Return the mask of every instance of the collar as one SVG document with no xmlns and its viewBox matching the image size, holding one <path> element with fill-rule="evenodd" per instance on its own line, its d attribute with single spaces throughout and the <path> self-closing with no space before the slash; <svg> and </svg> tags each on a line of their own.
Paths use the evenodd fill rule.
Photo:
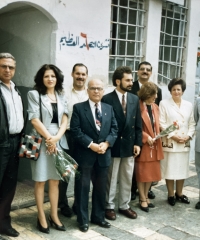
<svg viewBox="0 0 200 240">
<path fill-rule="evenodd" d="M 127 97 L 127 92 L 126 92 L 123 94 L 121 92 L 119 92 L 116 88 L 115 90 L 120 100 L 121 98 L 122 100 L 122 96 L 124 95 L 126 100 Z"/>
</svg>

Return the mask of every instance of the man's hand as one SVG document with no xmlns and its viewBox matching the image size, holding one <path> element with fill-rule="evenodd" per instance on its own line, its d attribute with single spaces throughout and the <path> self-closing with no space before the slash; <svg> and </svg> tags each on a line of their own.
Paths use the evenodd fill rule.
<svg viewBox="0 0 200 240">
<path fill-rule="evenodd" d="M 109 146 L 109 143 L 107 142 L 102 142 L 99 144 L 100 150 L 98 153 L 100 154 L 104 154 Z"/>
<path fill-rule="evenodd" d="M 134 145 L 133 149 L 133 153 L 134 157 L 137 157 L 140 153 L 140 146 Z"/>
<path fill-rule="evenodd" d="M 93 151 L 95 152 L 99 152 L 100 150 L 100 148 L 99 144 L 93 143 L 92 143 L 89 148 Z"/>
</svg>

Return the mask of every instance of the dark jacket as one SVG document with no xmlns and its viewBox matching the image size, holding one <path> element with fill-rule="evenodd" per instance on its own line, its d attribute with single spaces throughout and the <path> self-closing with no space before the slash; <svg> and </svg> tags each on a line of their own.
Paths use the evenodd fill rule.
<svg viewBox="0 0 200 240">
<path fill-rule="evenodd" d="M 121 103 L 120 102 L 117 94 L 115 90 L 114 91 L 106 95 L 102 98 L 102 102 L 109 104 L 113 107 L 118 126 L 118 136 L 116 141 L 114 145 L 111 149 L 111 156 L 114 157 L 121 157 L 119 158 L 133 156 L 133 149 L 134 145 L 141 146 L 142 146 L 142 123 L 138 97 L 130 93 L 127 93 L 127 101 L 126 118 L 123 112 Z"/>
<path fill-rule="evenodd" d="M 95 152 L 88 148 L 89 144 L 93 141 L 93 142 L 98 144 L 102 142 L 108 141 L 111 147 L 112 147 L 117 137 L 117 123 L 114 115 L 113 108 L 107 104 L 101 102 L 102 118 L 102 124 L 100 132 L 97 131 L 91 109 L 89 104 L 89 100 L 81 103 L 74 104 L 72 117 L 70 123 L 70 129 L 72 136 L 75 140 L 75 146 L 76 150 L 74 155 L 76 160 L 80 167 L 89 167 L 93 166 L 97 159 L 100 167 L 106 167 L 110 165 L 111 161 L 111 154 L 109 147 L 104 154 L 99 154 Z"/>
<path fill-rule="evenodd" d="M 135 95 L 137 95 L 137 93 L 140 89 L 139 85 L 138 80 L 134 82 L 133 83 L 132 89 L 133 90 L 129 91 Z M 157 97 L 155 101 L 155 102 L 158 106 L 159 104 L 162 99 L 162 91 L 157 85 L 158 90 Z"/>
<path fill-rule="evenodd" d="M 5 99 L 2 93 L 1 88 L 1 83 L 0 86 L 0 147 L 9 147 L 9 128 L 7 115 L 6 108 L 6 104 Z M 21 95 L 17 88 L 15 86 L 15 89 L 18 93 L 21 97 Z"/>
</svg>

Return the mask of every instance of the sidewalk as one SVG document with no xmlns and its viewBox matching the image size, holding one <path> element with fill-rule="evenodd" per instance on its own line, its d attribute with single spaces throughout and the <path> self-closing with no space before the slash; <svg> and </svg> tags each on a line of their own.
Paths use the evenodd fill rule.
<svg viewBox="0 0 200 240">
<path fill-rule="evenodd" d="M 149 213 L 144 212 L 139 209 L 138 198 L 134 201 L 131 202 L 131 206 L 137 213 L 139 217 L 135 220 L 129 219 L 125 217 L 117 212 L 117 220 L 113 221 L 109 221 L 112 225 L 110 229 L 105 229 L 92 224 L 90 224 L 89 232 L 83 233 L 78 230 L 78 226 L 76 220 L 76 216 L 70 218 L 66 218 L 60 214 L 60 218 L 67 228 L 67 232 L 60 232 L 50 227 L 50 234 L 43 234 L 36 229 L 36 223 L 37 213 L 36 206 L 33 206 L 22 209 L 11 211 L 13 227 L 17 229 L 20 233 L 19 238 L 8 238 L 6 239 L 29 240 L 49 239 L 52 240 L 77 240 L 81 239 L 90 240 L 110 240 L 108 239 L 116 240 L 120 239 L 125 240 L 168 240 L 172 239 L 179 240 L 200 240 L 200 211 L 195 209 L 195 205 L 198 200 L 199 192 L 197 178 L 194 163 L 190 163 L 190 176 L 185 183 L 184 194 L 190 198 L 191 202 L 189 205 L 177 202 L 174 207 L 170 206 L 166 201 L 167 197 L 165 182 L 162 180 L 152 189 L 156 195 L 156 199 L 151 201 L 157 206 L 153 209 L 150 209 Z M 48 202 L 44 204 L 47 217 L 49 213 L 49 204 Z M 72 196 L 69 200 L 71 206 L 73 202 Z M 91 201 L 90 203 L 90 209 L 91 207 Z"/>
</svg>

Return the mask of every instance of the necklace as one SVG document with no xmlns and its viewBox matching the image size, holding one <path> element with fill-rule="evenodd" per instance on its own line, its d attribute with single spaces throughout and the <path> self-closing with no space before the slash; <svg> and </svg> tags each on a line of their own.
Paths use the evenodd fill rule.
<svg viewBox="0 0 200 240">
<path fill-rule="evenodd" d="M 50 100 L 54 102 L 58 101 L 56 100 L 56 96 L 55 99 L 52 99 L 48 94 L 47 95 Z M 55 95 L 54 96 L 55 96 Z"/>
</svg>

